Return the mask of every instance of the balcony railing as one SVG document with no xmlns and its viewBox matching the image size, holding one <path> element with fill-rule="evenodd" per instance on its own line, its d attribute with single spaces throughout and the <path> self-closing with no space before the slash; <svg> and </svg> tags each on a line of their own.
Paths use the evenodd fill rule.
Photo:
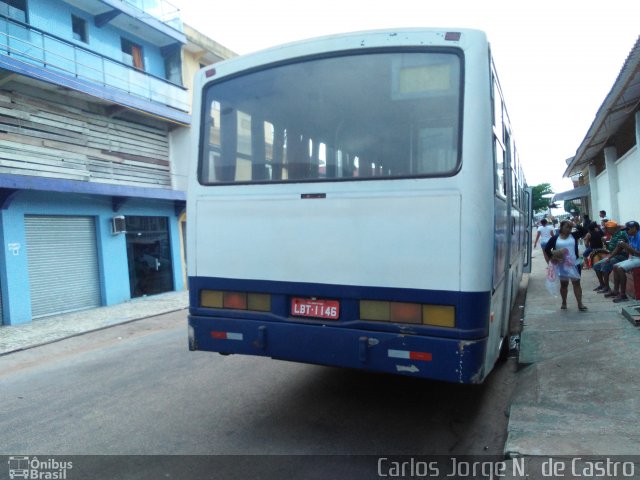
<svg viewBox="0 0 640 480">
<path fill-rule="evenodd" d="M 177 30 L 183 33 L 183 27 L 180 9 L 166 0 L 120 0 L 150 15 Z"/>
<path fill-rule="evenodd" d="M 73 77 L 106 87 L 110 87 L 140 98 L 165 105 L 185 112 L 189 110 L 187 93 L 185 89 L 166 80 L 127 65 L 119 61 L 97 54 L 63 39 L 44 32 L 21 22 L 0 16 L 0 55 L 7 55 L 24 63 L 42 68 L 52 72 Z"/>
</svg>

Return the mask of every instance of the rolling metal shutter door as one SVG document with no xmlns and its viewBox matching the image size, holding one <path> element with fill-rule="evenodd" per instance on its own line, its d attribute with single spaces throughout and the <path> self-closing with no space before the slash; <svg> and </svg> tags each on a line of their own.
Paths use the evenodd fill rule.
<svg viewBox="0 0 640 480">
<path fill-rule="evenodd" d="M 25 223 L 29 277 L 31 293 L 32 313 L 33 318 L 65 312 L 101 306 L 101 296 L 97 255 L 95 222 L 93 217 L 83 217 L 25 216 Z"/>
</svg>

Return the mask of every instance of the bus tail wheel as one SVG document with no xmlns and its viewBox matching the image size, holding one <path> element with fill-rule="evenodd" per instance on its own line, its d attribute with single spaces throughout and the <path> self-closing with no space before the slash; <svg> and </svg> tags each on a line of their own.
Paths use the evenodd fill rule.
<svg viewBox="0 0 640 480">
<path fill-rule="evenodd" d="M 498 362 L 503 362 L 507 360 L 509 356 L 510 348 L 509 339 L 509 335 L 505 335 L 507 336 L 502 337 L 499 345 L 499 349 Z"/>
</svg>

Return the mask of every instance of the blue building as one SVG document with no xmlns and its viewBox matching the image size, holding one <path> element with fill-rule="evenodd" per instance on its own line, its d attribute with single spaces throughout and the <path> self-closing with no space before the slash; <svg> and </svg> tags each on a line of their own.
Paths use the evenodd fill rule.
<svg viewBox="0 0 640 480">
<path fill-rule="evenodd" d="M 186 195 L 171 163 L 188 159 L 171 144 L 181 144 L 190 122 L 188 94 L 182 83 L 182 48 L 186 43 L 179 11 L 164 0 L 0 0 L 0 240 L 0 316 L 4 325 L 20 324 L 53 314 L 122 302 L 138 296 L 184 289 L 179 219 L 184 213 Z"/>
</svg>

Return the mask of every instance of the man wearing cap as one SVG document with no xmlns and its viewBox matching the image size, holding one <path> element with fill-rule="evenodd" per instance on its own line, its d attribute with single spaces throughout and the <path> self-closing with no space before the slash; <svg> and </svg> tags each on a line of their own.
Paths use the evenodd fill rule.
<svg viewBox="0 0 640 480">
<path fill-rule="evenodd" d="M 630 221 L 625 224 L 625 229 L 628 236 L 628 242 L 620 241 L 612 253 L 613 255 L 617 251 L 624 253 L 628 253 L 628 259 L 615 264 L 613 268 L 614 280 L 614 286 L 610 296 L 616 295 L 612 302 L 617 303 L 627 301 L 626 288 L 626 281 L 627 283 L 626 273 L 636 268 L 640 267 L 640 236 L 639 232 L 640 226 L 637 221 Z"/>
<path fill-rule="evenodd" d="M 619 242 L 623 242 L 628 243 L 628 237 L 626 232 L 620 228 L 615 220 L 610 220 L 605 223 L 605 227 L 611 238 L 607 245 L 608 249 L 611 253 L 609 257 L 600 261 L 593 265 L 593 268 L 599 281 L 599 287 L 595 289 L 596 292 L 603 293 L 608 297 L 614 296 L 609 289 L 609 277 L 614 265 L 627 259 L 627 255 L 623 250 L 615 250 Z"/>
</svg>

